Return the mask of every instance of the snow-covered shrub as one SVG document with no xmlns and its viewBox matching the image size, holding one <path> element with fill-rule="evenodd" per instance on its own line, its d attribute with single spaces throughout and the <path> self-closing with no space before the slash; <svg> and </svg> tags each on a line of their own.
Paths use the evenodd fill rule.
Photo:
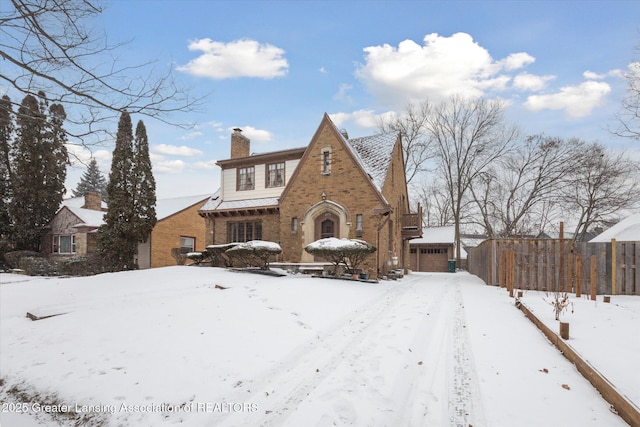
<svg viewBox="0 0 640 427">
<path fill-rule="evenodd" d="M 185 253 L 186 258 L 194 262 L 195 265 L 199 265 L 207 258 L 206 253 L 202 252 L 190 252 L 186 254 Z"/>
<path fill-rule="evenodd" d="M 247 266 L 255 266 L 259 267 L 263 270 L 269 270 L 269 259 L 274 256 L 282 252 L 280 245 L 276 243 L 266 241 L 254 240 L 244 243 L 240 243 L 225 251 L 226 254 L 233 259 L 238 259 Z"/>
<path fill-rule="evenodd" d="M 206 251 L 209 255 L 213 266 L 217 266 L 232 267 L 232 260 L 226 253 L 227 250 L 239 244 L 240 243 L 226 243 L 228 244 L 209 245 L 206 247 Z"/>
<path fill-rule="evenodd" d="M 55 266 L 46 259 L 40 256 L 35 257 L 31 256 L 27 256 L 20 259 L 19 268 L 25 271 L 27 275 L 34 276 L 51 276 L 56 275 L 56 270 Z"/>
<path fill-rule="evenodd" d="M 305 247 L 305 251 L 312 255 L 322 257 L 326 259 L 334 265 L 334 274 L 336 274 L 340 264 L 343 263 L 351 273 L 356 273 L 360 265 L 368 256 L 376 251 L 375 247 L 365 241 L 354 239 L 336 238 L 333 237 L 329 238 L 321 239 L 311 243 Z"/>
</svg>

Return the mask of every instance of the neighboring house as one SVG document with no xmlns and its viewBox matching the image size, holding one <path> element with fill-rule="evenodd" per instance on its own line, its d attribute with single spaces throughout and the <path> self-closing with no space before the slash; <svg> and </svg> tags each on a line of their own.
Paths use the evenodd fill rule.
<svg viewBox="0 0 640 427">
<path fill-rule="evenodd" d="M 138 267 L 142 269 L 176 265 L 178 261 L 172 256 L 171 249 L 180 248 L 183 253 L 195 251 L 204 251 L 206 244 L 206 226 L 197 212 L 207 200 L 216 200 L 216 195 L 208 194 L 204 195 L 190 196 L 156 200 L 156 212 L 157 222 L 152 231 L 149 239 L 138 246 Z"/>
<path fill-rule="evenodd" d="M 423 272 L 448 272 L 448 261 L 455 258 L 455 226 L 442 226 L 440 227 L 427 227 L 422 230 L 423 237 L 411 240 L 409 243 L 410 247 L 409 265 L 411 270 Z"/>
<path fill-rule="evenodd" d="M 100 193 L 88 192 L 82 197 L 77 197 L 63 200 L 61 207 L 47 226 L 47 232 L 42 241 L 42 252 L 54 258 L 68 258 L 74 256 L 84 256 L 96 252 L 97 230 L 104 223 L 103 218 L 107 208 L 106 203 L 102 201 Z"/>
<path fill-rule="evenodd" d="M 612 238 L 618 241 L 640 241 L 640 213 L 636 213 L 622 220 L 597 236 L 590 240 L 589 243 L 607 242 L 611 242 Z"/>
<path fill-rule="evenodd" d="M 371 275 L 378 273 L 385 274 L 388 269 L 408 267 L 408 239 L 421 235 L 421 212 L 410 214 L 400 134 L 396 133 L 349 139 L 345 132 L 339 131 L 326 113 L 307 147 L 254 155 L 250 155 L 250 141 L 236 128 L 231 138 L 231 159 L 216 162 L 221 168 L 221 188 L 219 198 L 209 200 L 200 211 L 206 222 L 208 244 L 219 244 L 237 241 L 264 240 L 278 242 L 284 250 L 278 260 L 288 262 L 315 262 L 314 257 L 303 251 L 306 245 L 321 238 L 332 237 L 362 239 L 374 245 L 378 250 L 364 262 L 363 269 Z"/>
</svg>

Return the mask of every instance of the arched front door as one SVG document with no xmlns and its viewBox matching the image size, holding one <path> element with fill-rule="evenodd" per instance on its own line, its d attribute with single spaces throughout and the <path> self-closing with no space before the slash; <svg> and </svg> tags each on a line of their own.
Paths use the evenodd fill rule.
<svg viewBox="0 0 640 427">
<path fill-rule="evenodd" d="M 321 214 L 315 219 L 314 226 L 314 235 L 316 240 L 333 237 L 340 237 L 340 221 L 338 216 L 330 212 L 326 212 Z M 315 257 L 315 262 L 324 261 L 325 258 Z"/>
</svg>

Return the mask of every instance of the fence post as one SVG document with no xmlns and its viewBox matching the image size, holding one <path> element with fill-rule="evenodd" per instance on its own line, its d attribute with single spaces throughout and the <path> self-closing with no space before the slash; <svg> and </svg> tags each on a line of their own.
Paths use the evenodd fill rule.
<svg viewBox="0 0 640 427">
<path fill-rule="evenodd" d="M 581 278 L 582 272 L 581 257 L 580 255 L 576 255 L 575 262 L 575 268 L 576 286 L 575 293 L 577 298 L 581 297 Z"/>
<path fill-rule="evenodd" d="M 557 289 L 560 291 L 566 291 L 567 284 L 564 275 L 565 271 L 564 258 L 564 223 L 562 220 L 560 223 L 559 238 L 559 246 L 558 251 L 559 255 L 558 278 L 558 284 Z"/>
<path fill-rule="evenodd" d="M 616 276 L 617 270 L 616 249 L 616 239 L 612 237 L 611 242 L 611 281 L 612 279 L 611 286 L 611 294 L 614 295 L 616 294 L 616 283 L 617 279 Z"/>
<path fill-rule="evenodd" d="M 509 296 L 512 297 L 514 296 L 515 266 L 515 251 L 511 251 L 509 254 L 509 264 L 510 264 L 509 268 L 510 272 L 509 277 L 510 277 L 508 290 L 509 288 Z"/>
<path fill-rule="evenodd" d="M 592 255 L 591 258 L 590 274 L 591 284 L 591 300 L 595 301 L 596 299 L 597 287 L 597 276 L 596 267 L 597 259 L 595 255 Z"/>
</svg>

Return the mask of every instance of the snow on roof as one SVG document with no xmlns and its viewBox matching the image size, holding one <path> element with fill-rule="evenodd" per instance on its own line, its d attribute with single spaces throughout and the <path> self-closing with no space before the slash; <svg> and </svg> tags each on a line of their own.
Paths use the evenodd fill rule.
<svg viewBox="0 0 640 427">
<path fill-rule="evenodd" d="M 105 212 L 88 209 L 80 208 L 82 207 L 69 206 L 65 206 L 76 216 L 83 222 L 73 225 L 76 227 L 80 226 L 89 227 L 99 227 L 104 224 L 104 219 Z"/>
<path fill-rule="evenodd" d="M 371 136 L 349 139 L 347 144 L 352 148 L 361 164 L 372 180 L 377 189 L 381 192 L 391 162 L 393 150 L 398 137 L 398 133 L 385 133 Z"/>
<path fill-rule="evenodd" d="M 174 198 L 161 199 L 156 201 L 156 216 L 158 220 L 164 219 L 174 214 L 190 207 L 200 202 L 203 202 L 213 196 L 210 192 L 209 194 L 190 196 L 186 196 Z"/>
<path fill-rule="evenodd" d="M 423 237 L 410 240 L 410 245 L 417 244 L 453 244 L 455 241 L 455 226 L 442 226 L 440 227 L 427 227 L 423 228 Z"/>
<path fill-rule="evenodd" d="M 640 241 L 640 213 L 631 215 L 589 241 L 590 243 L 603 242 L 609 242 L 614 238 L 618 241 Z"/>
<path fill-rule="evenodd" d="M 278 206 L 278 198 L 268 198 L 252 199 L 228 201 L 220 201 L 222 200 L 212 198 L 200 209 L 203 211 L 225 210 L 234 209 L 241 209 L 263 207 Z"/>
<path fill-rule="evenodd" d="M 60 207 L 61 208 L 65 206 L 70 207 L 83 208 L 81 207 L 85 205 L 85 200 L 84 196 L 80 196 L 78 197 L 74 197 L 66 199 L 63 200 Z M 103 201 L 102 202 L 101 206 L 103 209 L 107 209 L 107 203 Z"/>
</svg>

